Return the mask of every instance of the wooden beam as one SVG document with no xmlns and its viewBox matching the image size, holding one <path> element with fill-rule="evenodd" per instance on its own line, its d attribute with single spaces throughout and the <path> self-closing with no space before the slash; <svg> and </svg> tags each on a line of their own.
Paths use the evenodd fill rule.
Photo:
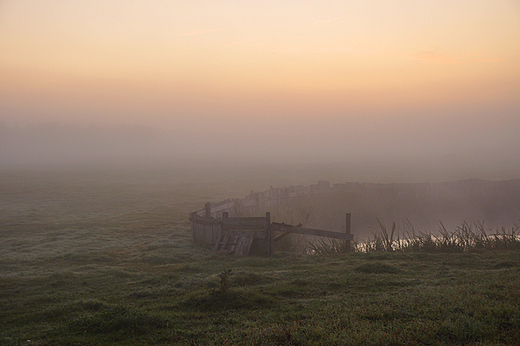
<svg viewBox="0 0 520 346">
<path fill-rule="evenodd" d="M 246 222 L 250 221 L 259 222 L 265 222 L 267 221 L 267 217 L 231 217 L 233 218 L 228 218 L 227 222 L 228 221 L 241 222 L 243 221 Z"/>
<path fill-rule="evenodd" d="M 221 224 L 221 220 L 212 218 L 208 218 L 200 216 L 194 213 L 192 213 L 189 218 L 190 222 L 197 224 L 206 225 L 219 225 Z"/>
<path fill-rule="evenodd" d="M 349 234 L 330 231 L 326 230 L 314 229 L 300 227 L 296 227 L 288 225 L 281 223 L 272 223 L 271 225 L 274 230 L 279 232 L 292 233 L 315 236 L 325 237 L 346 240 L 353 240 L 353 235 Z"/>
<path fill-rule="evenodd" d="M 270 218 L 270 212 L 266 212 L 266 219 L 268 223 L 267 233 L 267 237 L 268 255 L 271 256 L 274 252 L 274 231 L 271 225 Z"/>
<path fill-rule="evenodd" d="M 205 205 L 205 216 L 209 218 L 212 216 L 211 213 L 211 203 L 209 202 L 208 201 Z"/>
<path fill-rule="evenodd" d="M 274 242 L 276 243 L 277 242 L 285 237 L 291 233 L 287 232 L 286 233 L 282 233 L 282 234 L 274 238 Z"/>
<path fill-rule="evenodd" d="M 234 201 L 231 201 L 220 204 L 211 206 L 211 212 L 214 213 L 220 212 L 222 211 L 229 210 L 227 211 L 234 209 L 235 205 L 235 203 Z"/>
<path fill-rule="evenodd" d="M 352 236 L 351 233 L 351 213 L 346 213 L 346 234 L 350 236 Z M 351 239 L 346 240 L 345 245 L 345 253 L 346 253 L 350 252 L 351 244 L 351 240 L 353 240 L 353 236 Z"/>
<path fill-rule="evenodd" d="M 269 226 L 269 220 L 264 217 L 253 217 L 249 218 L 222 218 L 222 228 L 227 230 L 234 229 L 267 229 Z"/>
</svg>

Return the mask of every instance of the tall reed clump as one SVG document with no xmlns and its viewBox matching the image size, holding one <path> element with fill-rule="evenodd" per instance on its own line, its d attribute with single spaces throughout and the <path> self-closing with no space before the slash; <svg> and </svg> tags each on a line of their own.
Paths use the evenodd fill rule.
<svg viewBox="0 0 520 346">
<path fill-rule="evenodd" d="M 313 237 L 317 238 L 312 241 L 307 241 L 308 251 L 309 254 L 332 254 L 343 253 L 347 252 L 347 244 L 345 241 L 331 238 L 325 238 Z"/>
<path fill-rule="evenodd" d="M 399 231 L 395 222 L 392 223 L 391 231 L 388 231 L 385 225 L 381 223 L 379 219 L 377 219 L 379 226 L 379 232 L 373 234 L 373 238 L 365 243 L 363 244 L 357 244 L 359 248 L 359 246 L 364 247 L 364 251 L 368 252 L 371 251 L 382 251 L 386 252 L 393 251 L 401 246 L 401 241 L 399 235 Z"/>
<path fill-rule="evenodd" d="M 472 224 L 465 221 L 453 231 L 449 232 L 441 222 L 437 235 L 430 232 L 421 232 L 417 233 L 409 221 L 407 220 L 405 224 L 406 228 L 402 230 L 393 222 L 390 230 L 378 220 L 380 228 L 364 243 L 359 243 L 355 244 L 355 251 L 360 252 L 428 252 L 457 253 L 471 251 L 498 250 L 520 250 L 520 237 L 519 226 L 515 225 L 509 229 L 503 227 L 493 232 L 491 229 L 486 231 L 483 222 L 476 222 Z"/>
</svg>

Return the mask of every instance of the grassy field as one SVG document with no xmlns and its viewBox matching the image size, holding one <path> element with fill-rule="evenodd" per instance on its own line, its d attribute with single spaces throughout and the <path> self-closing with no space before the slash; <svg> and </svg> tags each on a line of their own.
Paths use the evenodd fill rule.
<svg viewBox="0 0 520 346">
<path fill-rule="evenodd" d="M 488 251 L 479 249 L 457 253 L 381 252 L 303 256 L 280 252 L 272 257 L 239 257 L 214 255 L 192 244 L 187 215 L 207 202 L 245 195 L 250 189 L 261 190 L 274 183 L 283 186 L 286 175 L 253 177 L 247 172 L 228 171 L 205 172 L 175 169 L 153 170 L 87 170 L 83 169 L 25 170 L 2 170 L 0 181 L 0 345 L 173 345 L 177 344 L 214 345 L 252 344 L 257 345 L 388 345 L 419 344 L 516 345 L 520 339 L 520 251 Z M 304 182 L 307 177 L 296 177 L 289 184 Z"/>
</svg>

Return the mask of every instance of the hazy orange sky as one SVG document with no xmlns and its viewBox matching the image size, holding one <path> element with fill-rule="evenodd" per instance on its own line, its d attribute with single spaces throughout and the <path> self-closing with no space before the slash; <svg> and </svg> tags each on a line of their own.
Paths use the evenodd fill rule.
<svg viewBox="0 0 520 346">
<path fill-rule="evenodd" d="M 164 1 L 1 0 L 0 5 L 0 122 L 7 126 L 47 123 L 86 125 L 137 125 L 159 130 L 183 140 L 179 145 L 202 149 L 200 138 L 209 139 L 215 150 L 290 155 L 303 150 L 314 156 L 326 153 L 336 157 L 348 154 L 379 153 L 383 155 L 406 151 L 419 155 L 441 155 L 453 149 L 462 156 L 465 152 L 503 155 L 520 160 L 520 120 L 520 0 L 355 1 Z"/>
</svg>

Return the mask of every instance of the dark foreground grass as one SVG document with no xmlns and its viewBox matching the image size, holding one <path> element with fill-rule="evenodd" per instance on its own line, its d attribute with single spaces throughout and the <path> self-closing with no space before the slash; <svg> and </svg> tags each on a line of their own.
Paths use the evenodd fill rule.
<svg viewBox="0 0 520 346">
<path fill-rule="evenodd" d="M 186 263 L 167 263 L 176 253 L 162 255 L 164 265 L 121 259 L 91 262 L 86 255 L 86 261 L 48 260 L 24 262 L 25 271 L 13 272 L 0 280 L 0 344 L 5 345 L 168 345 L 175 344 L 332 345 L 472 344 L 517 345 L 520 338 L 520 253 L 514 251 L 443 254 L 417 253 L 361 253 L 296 257 L 289 254 L 278 254 L 272 257 L 220 257 L 200 252 Z"/>
</svg>

